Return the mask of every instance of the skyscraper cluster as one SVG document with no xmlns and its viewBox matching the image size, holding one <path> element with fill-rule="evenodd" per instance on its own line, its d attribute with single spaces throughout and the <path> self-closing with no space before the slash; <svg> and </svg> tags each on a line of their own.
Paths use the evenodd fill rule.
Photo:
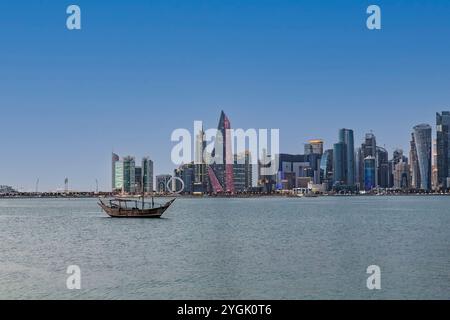
<svg viewBox="0 0 450 320">
<path fill-rule="evenodd" d="M 323 150 L 323 140 L 312 140 L 305 144 L 304 153 L 299 155 L 279 154 L 279 172 L 274 176 L 259 177 L 260 184 L 266 190 L 281 190 L 304 189 L 315 191 L 321 191 L 370 192 L 376 189 L 384 189 L 408 191 L 442 191 L 450 188 L 450 150 L 449 146 L 450 136 L 450 112 L 436 113 L 436 140 L 432 140 L 432 127 L 426 123 L 413 126 L 411 136 L 409 158 L 404 155 L 403 150 L 398 149 L 394 151 L 391 160 L 386 149 L 378 145 L 375 134 L 371 132 L 366 134 L 360 147 L 355 147 L 353 130 L 344 128 L 338 131 L 338 141 L 334 143 L 332 149 Z"/>
<path fill-rule="evenodd" d="M 144 192 L 148 193 L 154 191 L 153 186 L 153 161 L 146 157 L 142 158 L 141 166 L 136 166 L 135 157 L 127 156 L 122 159 L 116 154 L 112 152 L 112 190 L 115 192 L 119 192 L 131 194 Z"/>
<path fill-rule="evenodd" d="M 193 162 L 182 165 L 174 171 L 174 176 L 182 180 L 184 185 L 183 194 L 201 194 L 205 193 L 222 194 L 234 194 L 248 191 L 252 188 L 253 180 L 251 157 L 249 150 L 235 155 L 232 149 L 231 132 L 230 134 L 231 125 L 230 121 L 226 114 L 222 111 L 220 115 L 216 139 L 215 137 L 214 148 L 211 153 L 206 152 L 206 147 L 205 134 L 203 130 L 195 133 L 195 158 Z M 178 180 L 172 188 L 179 191 L 180 181 Z M 209 161 L 214 158 L 221 159 L 220 161 Z"/>
<path fill-rule="evenodd" d="M 377 144 L 377 139 L 373 132 L 366 133 L 361 145 L 355 148 L 354 133 L 352 129 L 343 128 L 338 131 L 337 141 L 331 149 L 324 149 L 324 141 L 320 139 L 309 140 L 304 146 L 304 154 L 275 154 L 277 169 L 271 171 L 271 175 L 261 175 L 261 169 L 271 165 L 271 161 L 262 161 L 273 158 L 264 150 L 256 168 L 252 164 L 252 154 L 248 151 L 237 154 L 232 151 L 231 122 L 223 110 L 220 115 L 217 133 L 212 151 L 208 153 L 203 129 L 195 133 L 195 144 L 194 161 L 182 165 L 174 170 L 173 179 L 171 175 L 160 175 L 156 177 L 156 189 L 153 188 L 153 162 L 148 158 L 143 158 L 140 167 L 136 166 L 134 157 L 128 156 L 121 159 L 113 152 L 112 159 L 112 190 L 127 193 L 152 192 L 168 192 L 179 191 L 183 194 L 235 194 L 245 192 L 260 192 L 267 193 L 286 190 L 304 190 L 316 192 L 371 192 L 375 190 L 428 191 L 450 190 L 450 112 L 446 111 L 436 114 L 436 138 L 432 140 L 432 127 L 427 124 L 420 124 L 412 127 L 409 157 L 400 149 L 393 150 L 392 159 L 385 148 Z M 210 161 L 218 157 L 221 161 Z M 257 176 L 252 172 L 257 169 Z"/>
</svg>

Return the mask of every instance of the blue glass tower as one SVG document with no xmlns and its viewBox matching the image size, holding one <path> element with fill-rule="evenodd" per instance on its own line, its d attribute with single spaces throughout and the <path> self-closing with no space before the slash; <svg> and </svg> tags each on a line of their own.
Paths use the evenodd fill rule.
<svg viewBox="0 0 450 320">
<path fill-rule="evenodd" d="M 320 161 L 320 178 L 322 183 L 327 182 L 331 187 L 331 182 L 333 179 L 333 150 L 329 149 L 328 148 L 323 154 Z"/>
<path fill-rule="evenodd" d="M 369 191 L 376 187 L 376 158 L 372 156 L 369 156 L 364 159 L 364 190 Z"/>
</svg>

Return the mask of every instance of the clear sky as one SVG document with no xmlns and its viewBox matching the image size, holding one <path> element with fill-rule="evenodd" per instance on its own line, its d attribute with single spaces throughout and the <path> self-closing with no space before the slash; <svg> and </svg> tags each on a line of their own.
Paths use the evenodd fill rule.
<svg viewBox="0 0 450 320">
<path fill-rule="evenodd" d="M 155 161 L 155 173 L 172 173 L 174 166 L 170 161 L 171 133 L 176 128 L 192 128 L 194 120 L 203 120 L 207 127 L 216 127 L 221 108 L 227 113 L 234 128 L 280 128 L 281 152 L 302 153 L 304 143 L 311 138 L 323 138 L 328 148 L 337 140 L 338 128 L 345 127 L 355 129 L 355 145 L 360 144 L 365 133 L 371 130 L 376 134 L 378 143 L 390 152 L 399 146 L 409 152 L 411 126 L 425 122 L 435 127 L 435 112 L 450 109 L 450 4 L 449 0 L 362 1 L 212 0 L 198 1 L 180 0 L 136 1 L 77 0 L 71 1 L 35 0 L 26 1 L 0 1 L 0 126 L 1 130 L 0 183 L 32 191 L 39 176 L 41 191 L 62 188 L 67 176 L 73 189 L 94 190 L 96 178 L 102 190 L 110 189 L 110 157 L 112 149 L 120 155 L 150 156 Z M 382 8 L 382 31 L 371 31 L 366 28 L 366 7 L 376 3 Z M 80 5 L 82 12 L 82 31 L 69 31 L 66 27 L 66 7 L 71 4 Z"/>
</svg>

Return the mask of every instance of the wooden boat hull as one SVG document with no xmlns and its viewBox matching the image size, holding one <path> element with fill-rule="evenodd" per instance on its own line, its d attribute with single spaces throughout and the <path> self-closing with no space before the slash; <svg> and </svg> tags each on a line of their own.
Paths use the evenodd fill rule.
<svg viewBox="0 0 450 320">
<path fill-rule="evenodd" d="M 98 204 L 110 217 L 117 218 L 160 218 L 162 215 L 170 206 L 175 200 L 175 198 L 162 206 L 155 208 L 143 209 L 145 210 L 134 208 L 114 208 L 106 205 L 100 200 Z"/>
</svg>

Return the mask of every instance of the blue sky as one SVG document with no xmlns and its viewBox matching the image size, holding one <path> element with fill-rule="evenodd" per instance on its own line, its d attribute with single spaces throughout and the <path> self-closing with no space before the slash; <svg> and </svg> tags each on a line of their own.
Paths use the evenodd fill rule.
<svg viewBox="0 0 450 320">
<path fill-rule="evenodd" d="M 52 190 L 63 187 L 65 177 L 69 177 L 71 189 L 93 190 L 98 178 L 101 190 L 110 188 L 110 154 L 113 149 L 121 155 L 150 156 L 155 162 L 155 173 L 171 173 L 174 167 L 170 160 L 172 130 L 179 128 L 192 128 L 194 120 L 203 120 L 207 127 L 216 127 L 221 108 L 228 114 L 234 128 L 280 128 L 281 152 L 302 153 L 304 142 L 311 138 L 323 138 L 329 148 L 336 141 L 338 128 L 347 127 L 355 130 L 355 139 L 358 145 L 366 132 L 373 129 L 379 145 L 386 146 L 389 151 L 402 146 L 407 152 L 412 125 L 424 122 L 434 125 L 436 112 L 450 109 L 450 1 L 290 1 L 282 0 L 136 1 L 43 1 L 17 1 L 0 2 L 0 126 L 2 133 L 0 164 L 0 183 L 31 190 L 39 176 L 41 190 Z M 376 3 L 382 8 L 382 31 L 369 31 L 366 27 L 366 7 Z M 71 4 L 80 5 L 82 12 L 82 31 L 66 30 L 66 7 Z"/>
</svg>

